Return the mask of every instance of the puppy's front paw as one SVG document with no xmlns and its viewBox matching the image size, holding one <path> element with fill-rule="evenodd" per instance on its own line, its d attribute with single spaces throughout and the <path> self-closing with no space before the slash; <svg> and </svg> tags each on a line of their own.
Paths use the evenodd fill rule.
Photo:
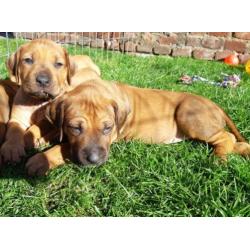
<svg viewBox="0 0 250 250">
<path fill-rule="evenodd" d="M 29 159 L 26 164 L 25 167 L 29 176 L 42 176 L 46 175 L 49 169 L 49 163 L 44 153 L 38 153 Z"/>
<path fill-rule="evenodd" d="M 26 155 L 25 151 L 24 144 L 17 142 L 11 142 L 7 141 L 2 145 L 1 150 L 1 154 L 2 160 L 3 162 L 16 163 L 20 162 L 23 156 L 24 157 Z"/>
<path fill-rule="evenodd" d="M 29 150 L 36 148 L 34 149 L 39 149 L 40 147 L 47 146 L 48 144 L 43 138 L 37 139 L 39 138 L 35 139 L 34 139 L 30 137 L 25 137 L 25 148 Z"/>
</svg>

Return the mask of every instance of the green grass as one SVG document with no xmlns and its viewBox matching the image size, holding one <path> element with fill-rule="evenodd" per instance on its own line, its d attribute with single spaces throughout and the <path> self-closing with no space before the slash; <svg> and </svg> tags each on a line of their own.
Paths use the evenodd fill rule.
<svg viewBox="0 0 250 250">
<path fill-rule="evenodd" d="M 47 177 L 39 178 L 27 178 L 22 164 L 15 166 L 6 166 L 1 175 L 0 184 L 0 216 L 7 216 L 250 216 L 250 161 L 234 155 L 230 156 L 227 163 L 221 165 L 211 153 L 211 148 L 204 144 L 188 141 L 170 145 L 149 145 L 134 141 L 128 143 L 120 142 L 112 145 L 109 160 L 106 164 L 99 168 L 80 168 L 70 163 L 52 171 Z M 222 63 L 196 60 L 185 58 L 151 57 L 138 57 L 104 52 L 100 50 L 94 50 L 84 49 L 83 52 L 89 54 L 101 68 L 103 79 L 116 80 L 138 86 L 192 92 L 210 98 L 224 108 L 230 115 L 244 136 L 250 140 L 250 76 L 245 73 L 243 67 L 232 68 Z M 235 89 L 225 89 L 200 83 L 190 86 L 183 85 L 178 82 L 178 78 L 183 74 L 197 74 L 212 80 L 219 80 L 222 72 L 230 74 L 234 73 L 241 74 L 242 78 L 241 85 Z M 2 60 L 0 66 L 0 76 L 6 77 L 6 69 Z M 5 41 L 0 39 L 0 51 L 4 51 Z M 70 53 L 74 53 L 74 48 L 69 48 Z M 83 48 L 79 48 L 76 53 L 81 53 Z M 11 46 L 15 49 L 15 41 Z"/>
</svg>

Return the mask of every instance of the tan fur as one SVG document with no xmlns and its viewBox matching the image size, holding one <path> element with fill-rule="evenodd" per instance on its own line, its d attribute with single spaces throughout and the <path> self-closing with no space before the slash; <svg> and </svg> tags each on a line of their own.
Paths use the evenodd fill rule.
<svg viewBox="0 0 250 250">
<path fill-rule="evenodd" d="M 63 130 L 69 140 L 68 150 L 71 154 L 72 159 L 84 164 L 90 164 L 94 163 L 98 165 L 103 163 L 107 160 L 111 143 L 120 140 L 129 140 L 136 139 L 141 140 L 147 143 L 173 143 L 187 139 L 192 139 L 210 143 L 214 148 L 214 154 L 225 160 L 228 153 L 236 153 L 246 156 L 250 156 L 250 145 L 242 140 L 244 139 L 227 114 L 219 107 L 211 101 L 203 97 L 187 93 L 138 88 L 127 85 L 110 83 L 99 79 L 86 82 L 51 103 L 46 112 L 47 116 L 58 128 Z M 51 150 L 52 153 L 46 152 L 46 155 L 40 154 L 35 160 L 45 157 L 49 163 L 52 158 L 54 163 L 39 167 L 48 169 L 54 167 L 62 163 L 63 156 L 57 146 L 56 151 Z M 32 172 L 33 167 L 38 171 L 34 160 L 31 158 L 28 163 L 28 170 Z M 58 156 L 59 162 L 55 161 L 54 151 L 60 154 Z M 226 124 L 231 129 L 231 133 L 225 130 Z M 111 129 L 107 134 L 105 127 L 111 127 Z"/>
<path fill-rule="evenodd" d="M 29 128 L 25 134 L 25 143 L 26 147 L 30 149 L 35 147 L 36 148 L 56 140 L 59 136 L 55 128 L 51 128 L 51 126 L 45 118 L 45 121 L 43 115 L 44 111 L 44 107 L 42 107 L 39 112 L 35 112 L 33 116 L 38 116 L 38 118 L 33 118 L 36 122 Z M 78 85 L 87 81 L 96 79 L 100 79 L 99 74 L 100 74 L 98 70 L 96 71 L 97 66 L 92 63 L 91 59 L 87 56 L 71 56 L 70 61 L 77 59 L 74 63 L 74 65 L 78 64 L 77 69 L 72 73 L 74 73 L 71 78 L 71 84 L 68 88 L 68 91 L 71 90 Z M 88 63 L 84 63 L 80 61 L 81 58 L 83 62 L 86 58 Z M 38 121 L 39 116 L 42 120 Z M 84 66 L 88 66 L 88 68 L 84 68 Z M 41 117 L 39 113 L 42 113 Z"/>
<path fill-rule="evenodd" d="M 69 57 L 71 66 L 71 74 L 74 75 L 79 71 L 82 69 L 90 69 L 95 72 L 98 76 L 101 76 L 101 73 L 99 67 L 95 64 L 94 63 L 90 57 L 86 55 L 74 55 Z"/>
<path fill-rule="evenodd" d="M 15 83 L 9 80 L 0 80 L 0 145 L 1 145 L 4 139 L 6 130 L 7 123 L 9 119 L 10 115 L 10 107 L 12 106 L 13 100 L 14 97 L 18 89 L 18 85 Z"/>
<path fill-rule="evenodd" d="M 33 143 L 34 145 L 36 140 L 43 133 L 37 128 L 33 128 L 28 132 L 29 138 L 28 140 L 25 139 L 25 132 L 31 125 L 40 123 L 43 119 L 43 109 L 49 100 L 63 94 L 70 86 L 71 73 L 72 69 L 70 62 L 71 61 L 74 66 L 74 72 L 77 72 L 77 68 L 81 69 L 84 67 L 84 62 L 80 62 L 82 57 L 69 57 L 65 49 L 59 45 L 50 40 L 44 39 L 37 39 L 21 46 L 14 55 L 11 56 L 7 62 L 8 71 L 11 79 L 17 83 L 20 87 L 14 99 L 10 120 L 9 122 L 5 141 L 1 148 L 1 155 L 4 162 L 19 162 L 25 154 L 25 141 L 31 142 L 30 137 L 34 136 Z M 49 80 L 49 84 L 42 86 L 37 83 L 37 76 L 40 74 L 46 74 Z M 90 67 L 94 65 L 88 56 L 83 59 L 87 61 L 85 64 Z"/>
<path fill-rule="evenodd" d="M 98 74 L 90 68 L 84 68 L 79 70 L 72 76 L 71 81 L 71 87 L 73 88 L 78 85 L 84 82 L 95 79 L 99 79 L 100 78 Z"/>
<path fill-rule="evenodd" d="M 69 144 L 60 144 L 62 145 L 57 145 L 46 151 L 42 153 L 39 153 L 30 158 L 26 164 L 27 173 L 31 176 L 41 176 L 45 175 L 48 171 L 49 170 L 62 164 L 68 159 L 70 159 L 70 149 Z"/>
</svg>

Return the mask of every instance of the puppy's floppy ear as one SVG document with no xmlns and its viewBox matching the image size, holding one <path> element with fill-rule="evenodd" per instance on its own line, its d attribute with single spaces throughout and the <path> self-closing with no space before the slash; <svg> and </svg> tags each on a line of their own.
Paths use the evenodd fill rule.
<svg viewBox="0 0 250 250">
<path fill-rule="evenodd" d="M 64 113 L 64 105 L 63 98 L 58 98 L 47 105 L 45 112 L 45 116 L 49 122 L 50 122 L 56 126 L 60 130 L 60 134 L 59 141 L 61 142 L 63 138 L 63 131 Z"/>
<path fill-rule="evenodd" d="M 71 69 L 71 65 L 68 53 L 66 49 L 64 48 L 63 47 L 66 61 L 67 73 L 67 81 L 70 86 L 71 83 L 71 78 L 72 74 Z"/>
<path fill-rule="evenodd" d="M 78 69 L 77 65 L 72 57 L 73 56 L 69 56 L 70 68 L 70 73 L 72 77 L 76 72 Z"/>
<path fill-rule="evenodd" d="M 115 116 L 115 120 L 117 131 L 118 136 L 120 133 L 120 131 L 124 124 L 127 118 L 127 117 L 131 110 L 130 111 L 130 106 L 128 100 L 124 101 L 119 100 L 119 101 L 116 100 L 115 102 L 113 99 L 112 104 L 114 110 Z"/>
<path fill-rule="evenodd" d="M 14 53 L 7 59 L 6 64 L 9 74 L 10 80 L 17 83 L 21 84 L 19 74 L 18 65 L 19 67 L 20 53 L 20 48 L 18 51 Z"/>
</svg>

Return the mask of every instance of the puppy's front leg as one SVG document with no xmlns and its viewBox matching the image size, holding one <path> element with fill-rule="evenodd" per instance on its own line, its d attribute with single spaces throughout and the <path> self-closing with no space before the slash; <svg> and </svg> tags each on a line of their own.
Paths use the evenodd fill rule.
<svg viewBox="0 0 250 250">
<path fill-rule="evenodd" d="M 30 149 L 34 148 L 38 148 L 54 142 L 55 142 L 57 138 L 59 141 L 59 131 L 46 120 L 44 120 L 32 125 L 25 133 L 24 137 L 25 143 L 25 148 Z"/>
<path fill-rule="evenodd" d="M 25 130 L 20 126 L 18 122 L 10 121 L 8 122 L 7 129 L 6 140 L 3 144 L 1 148 L 1 155 L 3 159 L 4 162 L 8 162 L 15 163 L 19 162 L 24 155 L 25 155 L 25 151 L 24 136 Z"/>
<path fill-rule="evenodd" d="M 70 144 L 67 143 L 63 144 L 57 145 L 44 152 L 40 153 L 37 154 L 30 158 L 26 164 L 26 168 L 29 176 L 42 176 L 47 174 L 48 170 L 58 167 L 60 165 L 64 164 L 67 159 L 70 159 Z"/>
<path fill-rule="evenodd" d="M 0 80 L 0 145 L 4 142 L 7 126 L 8 121 L 10 117 L 10 109 L 12 105 L 13 101 L 13 99 L 17 91 L 18 86 L 14 83 L 9 81 L 10 80 Z"/>
<path fill-rule="evenodd" d="M 5 105 L 2 104 L 0 99 L 0 146 L 4 140 L 6 132 L 7 124 L 9 117 L 9 108 L 8 103 Z"/>
<path fill-rule="evenodd" d="M 1 148 L 1 157 L 4 162 L 18 163 L 25 154 L 25 150 L 24 135 L 25 131 L 30 125 L 30 118 L 33 110 L 31 105 L 28 105 L 31 103 L 25 103 L 25 98 L 22 93 L 18 91 L 15 97 L 14 102 L 12 107 L 11 116 L 9 121 L 7 127 L 6 139 Z"/>
</svg>

